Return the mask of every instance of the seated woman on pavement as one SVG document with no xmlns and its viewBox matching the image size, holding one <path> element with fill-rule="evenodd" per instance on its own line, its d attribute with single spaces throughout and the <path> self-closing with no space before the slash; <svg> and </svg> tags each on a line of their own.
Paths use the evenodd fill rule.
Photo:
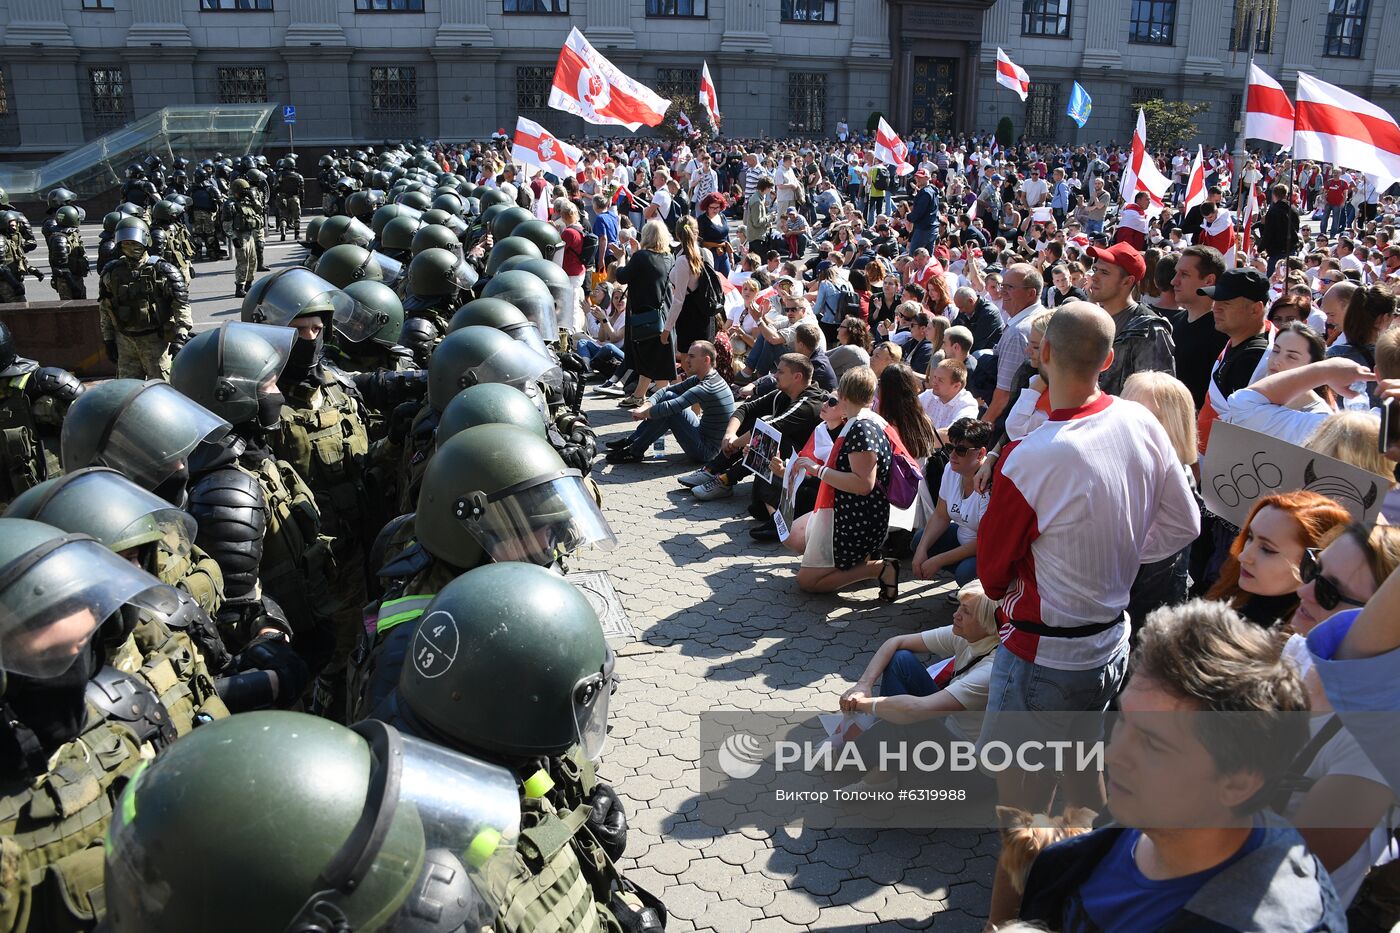
<svg viewBox="0 0 1400 933">
<path fill-rule="evenodd" d="M 749 514 L 757 524 L 749 529 L 750 537 L 757 541 L 782 541 L 774 516 L 784 505 L 785 492 L 791 504 L 783 516 L 790 529 L 798 519 L 810 513 L 815 507 L 820 483 L 794 464 L 803 458 L 823 463 L 829 455 L 846 421 L 845 409 L 839 403 L 835 394 L 826 396 L 819 410 L 819 421 L 803 445 L 785 460 L 775 457 L 769 466 L 774 475 L 783 477 L 783 483 L 792 485 L 790 491 L 776 482 L 755 487 L 762 498 L 761 506 L 750 505 Z"/>
<path fill-rule="evenodd" d="M 719 454 L 703 467 L 679 478 L 680 485 L 690 488 L 697 499 L 708 501 L 732 496 L 734 488 L 751 472 L 743 463 L 750 443 L 756 422 L 762 421 L 777 432 L 781 438 L 779 456 L 785 460 L 793 451 L 801 449 L 819 422 L 819 410 L 825 397 L 825 391 L 812 384 L 813 368 L 810 360 L 801 353 L 789 353 L 780 358 L 775 372 L 776 386 L 773 390 L 738 405 L 729 419 Z M 770 482 L 765 476 L 756 480 L 753 494 L 755 503 L 763 501 L 764 492 L 760 487 Z"/>
<path fill-rule="evenodd" d="M 923 485 L 931 490 L 937 484 L 937 501 L 923 529 L 912 560 L 912 569 L 916 579 L 933 580 L 943 573 L 951 573 L 960 587 L 976 579 L 977 532 L 990 499 L 989 492 L 977 492 L 974 479 L 985 459 L 992 432 L 991 425 L 971 417 L 963 417 L 949 428 L 944 449 L 948 456 L 947 464 L 937 478 L 928 472 Z"/>
</svg>

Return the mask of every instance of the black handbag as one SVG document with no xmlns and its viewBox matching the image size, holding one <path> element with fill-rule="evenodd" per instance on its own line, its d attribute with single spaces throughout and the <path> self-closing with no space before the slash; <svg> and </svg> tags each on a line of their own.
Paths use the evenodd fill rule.
<svg viewBox="0 0 1400 933">
<path fill-rule="evenodd" d="M 633 313 L 631 325 L 631 333 L 633 341 L 659 339 L 664 327 L 664 316 L 661 310 Z"/>
</svg>

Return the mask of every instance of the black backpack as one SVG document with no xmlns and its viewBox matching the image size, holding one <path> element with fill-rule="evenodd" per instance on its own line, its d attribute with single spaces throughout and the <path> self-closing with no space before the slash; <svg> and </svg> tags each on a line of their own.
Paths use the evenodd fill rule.
<svg viewBox="0 0 1400 933">
<path fill-rule="evenodd" d="M 893 180 L 888 167 L 882 166 L 877 169 L 875 177 L 875 187 L 882 191 L 889 191 L 893 185 Z"/>
<path fill-rule="evenodd" d="M 597 269 L 598 248 L 600 243 L 599 237 L 591 232 L 583 232 L 581 241 L 579 261 L 588 269 Z"/>
</svg>

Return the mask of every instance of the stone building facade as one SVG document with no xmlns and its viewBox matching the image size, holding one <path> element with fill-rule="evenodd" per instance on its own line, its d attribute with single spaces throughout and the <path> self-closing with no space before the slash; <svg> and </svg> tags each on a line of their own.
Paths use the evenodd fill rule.
<svg viewBox="0 0 1400 933">
<path fill-rule="evenodd" d="M 171 104 L 267 101 L 296 105 L 296 142 L 311 147 L 404 137 L 480 138 L 526 114 L 563 135 L 606 132 L 546 106 L 552 68 L 564 37 L 576 26 L 622 69 L 661 91 L 694 94 L 704 60 L 717 81 L 727 135 L 832 135 L 839 119 L 861 129 L 873 112 L 883 112 L 898 129 L 991 130 L 1004 114 L 1033 135 L 1085 141 L 1127 138 L 1134 100 L 1153 95 L 1210 101 L 1200 126 L 1207 142 L 1227 141 L 1244 71 L 1245 53 L 1231 52 L 1231 0 L 485 0 L 0 0 L 0 157 L 30 159 L 62 152 L 142 115 Z M 1400 44 L 1380 39 L 1400 32 L 1400 3 L 1383 0 L 1281 0 L 1278 21 L 1258 61 L 1290 86 L 1299 67 L 1388 105 L 1400 99 Z M 1026 106 L 993 81 L 997 45 L 1028 69 L 1034 84 Z M 1094 96 L 1094 115 L 1082 131 L 1063 114 L 1074 79 Z"/>
</svg>

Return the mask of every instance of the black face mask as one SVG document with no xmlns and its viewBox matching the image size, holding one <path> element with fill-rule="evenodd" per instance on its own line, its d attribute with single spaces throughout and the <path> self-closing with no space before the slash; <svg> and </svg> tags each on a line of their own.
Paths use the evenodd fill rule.
<svg viewBox="0 0 1400 933">
<path fill-rule="evenodd" d="M 278 391 L 258 396 L 258 410 L 257 419 L 259 427 L 266 431 L 270 431 L 278 426 L 285 401 L 284 395 Z"/>
<path fill-rule="evenodd" d="M 315 340 L 297 339 L 290 352 L 288 360 L 278 381 L 278 385 L 285 393 L 289 388 L 299 384 L 310 375 L 312 369 L 321 362 L 324 343 L 324 331 Z"/>
<path fill-rule="evenodd" d="M 88 682 L 105 662 L 105 654 L 98 633 L 74 660 L 68 669 L 56 677 L 40 679 L 24 675 L 10 674 L 4 700 L 18 720 L 32 731 L 47 752 L 80 735 L 86 719 L 85 690 Z"/>
<path fill-rule="evenodd" d="M 181 464 L 177 470 L 151 490 L 152 493 L 180 509 L 184 509 L 187 503 L 187 489 L 190 476 L 188 464 Z"/>
</svg>

